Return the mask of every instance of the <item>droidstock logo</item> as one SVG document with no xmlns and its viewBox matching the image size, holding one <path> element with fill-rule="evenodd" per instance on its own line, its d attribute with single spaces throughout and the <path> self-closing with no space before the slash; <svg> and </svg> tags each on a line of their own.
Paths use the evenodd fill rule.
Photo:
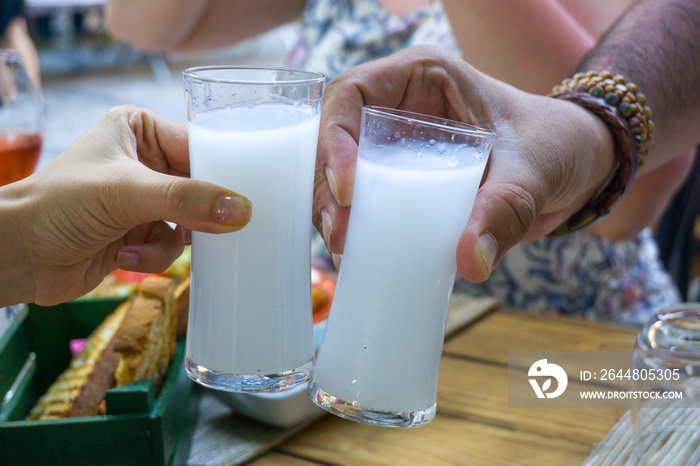
<svg viewBox="0 0 700 466">
<path fill-rule="evenodd" d="M 568 383 L 568 378 L 566 373 L 560 366 L 547 362 L 547 359 L 542 359 L 535 362 L 530 368 L 528 372 L 528 377 L 536 377 L 528 379 L 534 391 L 538 398 L 555 398 L 564 393 Z M 556 390 L 548 392 L 551 387 L 553 377 L 557 382 Z M 544 379 L 541 387 L 538 380 Z"/>
</svg>

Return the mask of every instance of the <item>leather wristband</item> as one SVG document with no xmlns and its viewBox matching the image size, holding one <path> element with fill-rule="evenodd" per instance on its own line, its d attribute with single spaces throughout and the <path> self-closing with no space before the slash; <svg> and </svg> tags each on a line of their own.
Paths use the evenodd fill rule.
<svg viewBox="0 0 700 466">
<path fill-rule="evenodd" d="M 562 236 L 579 230 L 589 225 L 601 217 L 606 215 L 627 189 L 633 179 L 640 161 L 637 147 L 634 142 L 633 134 L 625 117 L 620 114 L 618 110 L 603 99 L 584 92 L 578 92 L 559 88 L 551 97 L 569 101 L 575 103 L 593 113 L 605 123 L 612 133 L 615 145 L 615 159 L 613 168 L 599 190 L 585 206 L 551 232 L 548 236 Z"/>
</svg>

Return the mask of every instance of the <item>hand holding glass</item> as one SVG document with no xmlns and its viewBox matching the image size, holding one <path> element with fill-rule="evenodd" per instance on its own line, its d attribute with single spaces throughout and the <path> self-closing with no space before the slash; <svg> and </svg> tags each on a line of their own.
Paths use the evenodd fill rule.
<svg viewBox="0 0 700 466">
<path fill-rule="evenodd" d="M 370 424 L 399 427 L 420 426 L 430 421 L 435 413 L 438 373 L 444 335 L 444 328 L 456 271 L 456 250 L 459 239 L 468 222 L 495 134 L 466 124 L 409 112 L 367 106 L 363 110 L 352 204 L 343 256 L 329 319 L 309 391 L 312 400 L 321 407 L 342 417 Z"/>
</svg>

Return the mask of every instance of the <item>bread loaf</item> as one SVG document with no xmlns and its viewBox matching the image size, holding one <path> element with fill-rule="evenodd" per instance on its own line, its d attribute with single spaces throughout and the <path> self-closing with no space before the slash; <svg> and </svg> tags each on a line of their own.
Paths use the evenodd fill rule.
<svg viewBox="0 0 700 466">
<path fill-rule="evenodd" d="M 32 420 L 41 419 L 57 419 L 67 417 L 78 417 L 94 415 L 103 399 L 106 391 L 115 386 L 114 373 L 120 361 L 118 356 L 113 347 L 114 343 L 113 338 L 122 322 L 130 306 L 130 302 L 125 302 L 109 315 L 102 324 L 93 331 L 84 347 L 71 361 L 69 366 L 56 380 L 39 400 L 30 412 L 28 419 Z"/>
<path fill-rule="evenodd" d="M 174 299 L 174 283 L 172 279 L 155 275 L 148 277 L 141 282 L 139 295 L 126 301 L 108 316 L 103 323 L 94 330 L 82 351 L 75 356 L 68 367 L 49 388 L 30 412 L 28 419 L 56 419 L 66 417 L 89 416 L 104 412 L 104 398 L 107 390 L 149 377 L 154 377 L 157 389 L 161 386 L 167 372 L 176 347 L 175 333 L 177 321 Z"/>
<path fill-rule="evenodd" d="M 176 346 L 176 339 L 175 335 L 177 319 L 173 297 L 174 283 L 172 279 L 160 276 L 150 276 L 141 283 L 139 297 L 129 309 L 115 337 L 114 350 L 120 355 L 120 361 L 115 373 L 116 385 L 121 386 L 153 376 L 158 390 L 161 386 Z"/>
<path fill-rule="evenodd" d="M 178 339 L 186 335 L 188 321 L 190 290 L 190 277 L 188 276 L 179 282 L 175 288 L 174 295 L 177 318 L 176 335 Z"/>
</svg>

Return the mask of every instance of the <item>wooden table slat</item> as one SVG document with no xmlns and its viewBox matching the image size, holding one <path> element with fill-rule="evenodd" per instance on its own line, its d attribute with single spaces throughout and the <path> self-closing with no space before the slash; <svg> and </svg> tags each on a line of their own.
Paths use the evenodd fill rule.
<svg viewBox="0 0 700 466">
<path fill-rule="evenodd" d="M 508 408 L 508 376 L 506 367 L 444 357 L 441 366 L 437 405 L 439 413 L 445 413 L 506 428 L 538 433 L 544 435 L 552 435 L 569 440 L 591 444 L 602 439 L 624 413 L 625 409 L 553 408 L 546 409 L 536 408 Z M 469 386 L 469 396 L 464 396 L 465 386 Z"/>
<path fill-rule="evenodd" d="M 318 462 L 297 457 L 281 452 L 275 451 L 271 451 L 263 457 L 248 463 L 251 466 L 277 466 L 281 465 L 292 466 L 307 466 L 318 465 Z"/>
<path fill-rule="evenodd" d="M 637 331 L 631 328 L 603 324 L 571 318 L 552 316 L 522 311 L 499 311 L 479 320 L 446 342 L 443 352 L 507 364 L 508 360 L 508 351 L 625 351 L 633 349 Z"/>
<path fill-rule="evenodd" d="M 546 437 L 532 433 L 506 429 L 438 414 L 428 426 L 415 429 L 389 429 L 350 422 L 331 416 L 326 417 L 280 446 L 279 450 L 314 460 L 334 464 L 376 464 L 381 465 L 414 464 L 447 465 L 486 465 L 515 464 L 514 459 L 518 459 L 520 464 L 579 464 L 590 452 L 590 445 L 552 437 Z"/>
</svg>

